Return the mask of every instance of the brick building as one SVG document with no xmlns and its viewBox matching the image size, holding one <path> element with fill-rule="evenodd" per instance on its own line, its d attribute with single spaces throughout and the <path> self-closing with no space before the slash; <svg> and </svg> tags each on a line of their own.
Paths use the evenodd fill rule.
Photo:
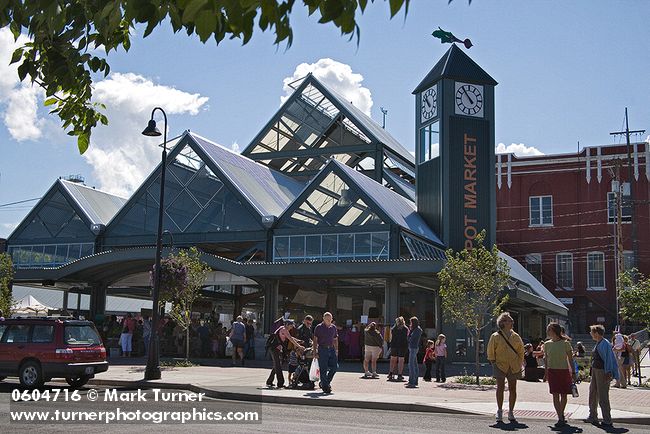
<svg viewBox="0 0 650 434">
<path fill-rule="evenodd" d="M 629 159 L 627 145 L 588 147 L 577 153 L 523 157 L 507 154 L 497 155 L 497 243 L 504 252 L 518 260 L 569 308 L 569 326 L 574 333 L 583 333 L 588 324 L 603 323 L 609 330 L 616 322 L 616 281 L 617 271 L 616 254 L 617 210 L 616 191 L 620 191 L 622 214 L 622 244 L 625 269 L 635 266 L 645 275 L 650 274 L 650 145 L 646 142 L 631 144 Z"/>
</svg>

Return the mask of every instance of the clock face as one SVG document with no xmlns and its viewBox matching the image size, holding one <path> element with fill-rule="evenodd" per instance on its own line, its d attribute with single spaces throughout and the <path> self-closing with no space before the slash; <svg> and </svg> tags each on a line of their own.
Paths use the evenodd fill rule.
<svg viewBox="0 0 650 434">
<path fill-rule="evenodd" d="M 455 86 L 456 91 L 455 96 L 455 113 L 470 116 L 479 117 L 483 117 L 483 111 L 484 99 L 483 86 L 457 82 L 456 81 Z"/>
<path fill-rule="evenodd" d="M 437 85 L 435 85 L 421 93 L 421 123 L 424 123 L 432 119 L 437 116 Z"/>
</svg>

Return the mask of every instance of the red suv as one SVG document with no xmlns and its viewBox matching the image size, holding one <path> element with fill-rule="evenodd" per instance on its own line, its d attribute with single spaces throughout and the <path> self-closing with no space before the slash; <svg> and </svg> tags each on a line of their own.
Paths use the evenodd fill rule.
<svg viewBox="0 0 650 434">
<path fill-rule="evenodd" d="M 71 387 L 81 387 L 96 374 L 107 370 L 106 351 L 101 339 L 93 323 L 85 320 L 46 318 L 17 318 L 0 321 L 0 381 L 9 376 L 18 376 L 22 385 L 28 388 L 35 388 L 54 378 L 65 378 Z"/>
</svg>

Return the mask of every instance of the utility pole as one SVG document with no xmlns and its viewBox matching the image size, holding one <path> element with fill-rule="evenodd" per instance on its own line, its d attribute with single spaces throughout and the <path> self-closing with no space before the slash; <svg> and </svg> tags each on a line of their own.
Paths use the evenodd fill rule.
<svg viewBox="0 0 650 434">
<path fill-rule="evenodd" d="M 624 271 L 624 254 L 622 236 L 622 193 L 623 191 L 620 173 L 621 171 L 621 161 L 617 159 L 615 162 L 615 171 L 616 189 L 615 193 L 616 213 L 616 228 L 615 232 L 616 248 L 616 327 L 620 327 L 619 314 L 620 309 L 619 302 L 619 296 L 622 289 L 621 286 L 620 276 Z"/>
<path fill-rule="evenodd" d="M 635 207 L 635 184 L 632 172 L 632 162 L 630 136 L 632 134 L 641 134 L 645 133 L 645 130 L 637 130 L 629 131 L 628 113 L 627 106 L 625 109 L 625 123 L 626 127 L 625 131 L 613 132 L 609 135 L 625 135 L 627 147 L 628 172 L 627 176 L 630 187 L 630 193 L 629 198 L 631 217 L 633 251 L 632 268 L 638 268 L 638 257 L 639 253 L 637 232 L 635 216 L 636 212 Z"/>
</svg>

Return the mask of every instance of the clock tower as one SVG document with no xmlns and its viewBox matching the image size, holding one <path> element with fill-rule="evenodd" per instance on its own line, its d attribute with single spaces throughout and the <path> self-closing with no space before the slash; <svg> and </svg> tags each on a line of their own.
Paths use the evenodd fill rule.
<svg viewBox="0 0 650 434">
<path fill-rule="evenodd" d="M 496 195 L 495 172 L 494 105 L 494 86 L 498 83 L 454 43 L 412 93 L 416 96 L 416 201 L 418 212 L 441 238 L 447 246 L 457 251 L 471 247 L 476 236 L 484 228 L 487 233 L 487 246 L 493 245 L 496 239 Z"/>
</svg>

